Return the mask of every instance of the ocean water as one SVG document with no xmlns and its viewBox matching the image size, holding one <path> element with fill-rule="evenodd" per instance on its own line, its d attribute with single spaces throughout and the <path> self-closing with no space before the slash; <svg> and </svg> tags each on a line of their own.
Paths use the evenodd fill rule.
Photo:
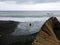
<svg viewBox="0 0 60 45">
<path fill-rule="evenodd" d="M 15 31 L 15 32 L 12 33 L 12 35 L 27 35 L 32 34 L 38 32 L 41 28 L 42 26 L 45 22 L 47 20 L 51 17 L 53 16 L 58 18 L 59 21 L 60 19 L 60 11 L 0 11 L 0 20 L 4 20 L 2 21 L 6 20 L 7 21 L 13 20 L 11 21 L 16 21 L 20 22 Z M 31 26 L 28 25 L 31 23 Z"/>
<path fill-rule="evenodd" d="M 60 17 L 60 11 L 0 11 L 0 20 L 12 20 L 22 22 L 27 22 L 40 21 L 44 21 L 44 20 L 49 18 L 50 17 L 54 16 L 55 17 Z"/>
<path fill-rule="evenodd" d="M 60 11 L 0 11 L 0 16 L 9 17 L 47 17 L 56 16 L 60 16 Z"/>
<path fill-rule="evenodd" d="M 15 31 L 15 32 L 12 33 L 12 35 L 27 35 L 32 34 L 38 32 L 44 23 L 49 17 L 36 17 L 38 18 L 32 17 L 21 17 L 23 18 L 15 17 L 0 17 L 0 21 L 1 20 L 5 21 L 3 20 L 10 21 L 10 20 L 20 22 L 17 27 Z M 31 23 L 31 26 L 28 25 Z"/>
<path fill-rule="evenodd" d="M 23 18 L 15 17 L 0 17 L 0 21 L 1 20 L 5 21 L 4 20 L 8 21 L 13 20 L 11 21 L 23 22 L 32 22 L 43 21 L 47 20 L 49 17 L 36 17 L 38 18 L 32 17 L 21 17 Z"/>
</svg>

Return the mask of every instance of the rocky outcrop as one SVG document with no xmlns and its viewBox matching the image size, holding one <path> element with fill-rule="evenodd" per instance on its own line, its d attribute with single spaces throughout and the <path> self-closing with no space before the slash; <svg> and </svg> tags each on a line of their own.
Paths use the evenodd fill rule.
<svg viewBox="0 0 60 45">
<path fill-rule="evenodd" d="M 19 22 L 11 21 L 0 21 L 0 33 L 8 34 L 14 32 L 14 31 L 16 28 Z"/>
<path fill-rule="evenodd" d="M 60 23 L 57 19 L 56 17 L 52 17 L 46 21 L 41 28 L 39 32 L 36 36 L 32 44 L 33 45 L 60 45 L 60 39 L 59 41 L 60 37 L 60 32 L 59 34 L 60 30 Z"/>
<path fill-rule="evenodd" d="M 9 35 L 13 32 L 14 32 L 19 22 L 11 21 L 0 21 L 0 45 L 4 45 L 2 44 L 6 45 L 4 44 L 8 42 L 8 40 L 7 40 Z"/>
<path fill-rule="evenodd" d="M 15 32 L 15 30 L 20 23 L 21 22 L 11 21 L 0 21 L 0 45 L 31 45 L 34 38 L 37 33 L 26 35 L 12 35 L 13 32 Z M 20 30 L 19 29 L 19 31 L 20 31 Z"/>
</svg>

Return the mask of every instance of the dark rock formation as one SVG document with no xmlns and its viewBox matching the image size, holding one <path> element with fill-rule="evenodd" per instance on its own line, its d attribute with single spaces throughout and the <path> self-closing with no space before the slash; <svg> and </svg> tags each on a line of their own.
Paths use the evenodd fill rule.
<svg viewBox="0 0 60 45">
<path fill-rule="evenodd" d="M 18 24 L 20 24 L 20 22 L 12 21 L 0 21 L 0 45 L 31 45 L 34 38 L 37 33 L 28 35 L 17 35 L 17 36 L 10 34 L 14 32 Z"/>
<path fill-rule="evenodd" d="M 18 23 L 19 22 L 11 21 L 0 21 L 0 33 L 8 34 L 14 32 L 16 27 L 17 27 Z"/>
<path fill-rule="evenodd" d="M 32 44 L 33 45 L 60 45 L 60 39 L 59 41 L 60 37 L 60 23 L 57 19 L 56 17 L 52 17 L 46 21 L 43 25 L 39 32 L 35 38 Z"/>
<path fill-rule="evenodd" d="M 7 39 L 10 34 L 15 31 L 16 28 L 19 22 L 11 21 L 0 21 L 0 45 L 4 45 L 2 44 L 6 45 L 4 44 L 8 42 Z"/>
</svg>

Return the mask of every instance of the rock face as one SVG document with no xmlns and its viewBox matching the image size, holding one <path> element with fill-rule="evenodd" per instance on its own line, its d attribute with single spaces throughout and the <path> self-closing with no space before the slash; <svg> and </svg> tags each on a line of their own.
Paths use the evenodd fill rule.
<svg viewBox="0 0 60 45">
<path fill-rule="evenodd" d="M 43 25 L 39 32 L 36 36 L 32 44 L 33 45 L 60 45 L 60 40 L 59 42 L 60 36 L 60 23 L 57 19 L 56 17 L 52 17 L 46 21 Z"/>
<path fill-rule="evenodd" d="M 18 33 L 16 30 L 16 29 L 20 23 L 21 22 L 11 21 L 0 21 L 0 45 L 31 45 L 33 40 L 33 39 L 37 33 L 28 35 L 20 35 L 21 33 L 18 35 L 14 34 L 16 35 L 11 34 L 16 31 Z M 20 29 L 19 31 L 21 31 Z"/>
<path fill-rule="evenodd" d="M 4 45 L 2 44 L 6 45 L 4 44 L 9 42 L 8 41 L 9 38 L 8 38 L 12 32 L 14 32 L 19 22 L 11 21 L 0 21 L 0 45 Z"/>
<path fill-rule="evenodd" d="M 14 32 L 14 31 L 18 24 L 18 22 L 12 21 L 0 21 L 0 33 L 2 33 L 6 34 Z"/>
</svg>

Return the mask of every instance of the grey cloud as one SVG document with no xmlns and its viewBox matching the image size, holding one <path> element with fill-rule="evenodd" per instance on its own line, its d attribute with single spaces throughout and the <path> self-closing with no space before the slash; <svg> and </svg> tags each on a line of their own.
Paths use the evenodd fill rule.
<svg viewBox="0 0 60 45">
<path fill-rule="evenodd" d="M 59 2 L 60 0 L 0 0 L 1 1 L 16 1 L 16 3 L 30 3 L 28 2 L 37 3 L 44 3 L 55 2 Z"/>
<path fill-rule="evenodd" d="M 59 2 L 60 0 L 35 0 L 34 3 L 44 3 L 55 2 Z"/>
</svg>

